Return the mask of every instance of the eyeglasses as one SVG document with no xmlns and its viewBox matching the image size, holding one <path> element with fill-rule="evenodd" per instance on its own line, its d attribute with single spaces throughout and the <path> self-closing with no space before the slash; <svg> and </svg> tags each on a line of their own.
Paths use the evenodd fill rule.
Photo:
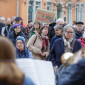
<svg viewBox="0 0 85 85">
<path fill-rule="evenodd" d="M 65 31 L 69 34 L 73 34 L 73 32 Z"/>
</svg>

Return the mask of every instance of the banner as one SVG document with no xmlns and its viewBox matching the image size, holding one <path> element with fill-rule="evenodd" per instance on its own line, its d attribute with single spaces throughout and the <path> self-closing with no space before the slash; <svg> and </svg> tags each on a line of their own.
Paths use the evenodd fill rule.
<svg viewBox="0 0 85 85">
<path fill-rule="evenodd" d="M 39 9 L 38 7 L 35 18 L 35 22 L 40 22 L 49 24 L 55 21 L 55 19 L 56 13 L 54 12 L 42 9 Z"/>
</svg>

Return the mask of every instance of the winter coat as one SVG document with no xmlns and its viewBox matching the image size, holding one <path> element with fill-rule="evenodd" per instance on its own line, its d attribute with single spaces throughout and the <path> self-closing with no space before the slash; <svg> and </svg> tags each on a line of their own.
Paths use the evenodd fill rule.
<svg viewBox="0 0 85 85">
<path fill-rule="evenodd" d="M 50 42 L 53 37 L 54 35 L 55 37 L 55 33 L 54 26 L 57 24 L 55 23 L 51 23 L 50 25 L 49 23 L 49 28 L 50 28 L 49 32 Z"/>
<path fill-rule="evenodd" d="M 16 35 L 15 32 L 16 31 L 12 31 L 8 36 L 8 37 L 13 43 L 15 47 L 16 45 L 16 38 L 19 36 L 23 36 L 27 41 L 27 39 L 23 32 L 21 32 Z"/>
<path fill-rule="evenodd" d="M 3 35 L 7 36 L 7 32 L 6 27 L 4 23 L 0 23 L 0 35 L 5 34 Z"/>
<path fill-rule="evenodd" d="M 85 39 L 83 43 L 82 38 L 79 38 L 81 39 L 77 39 L 81 42 L 82 46 L 83 48 L 85 45 Z"/>
<path fill-rule="evenodd" d="M 40 51 L 41 53 L 42 45 L 43 42 L 41 37 L 37 32 L 34 36 L 33 34 L 32 36 L 29 40 L 27 44 L 28 49 L 32 52 L 33 57 L 36 59 L 45 60 L 45 59 L 49 54 L 49 49 L 46 49 L 48 50 L 44 53 L 46 53 L 46 57 L 43 57 L 39 55 Z"/>
<path fill-rule="evenodd" d="M 65 69 L 65 70 L 61 76 L 60 77 L 56 85 L 85 85 L 85 58 L 83 59 L 82 59 L 76 64 L 71 65 Z"/>
<path fill-rule="evenodd" d="M 75 39 L 78 39 L 82 37 L 83 35 L 83 30 L 80 34 L 76 29 L 75 34 Z"/>
<path fill-rule="evenodd" d="M 50 52 L 50 55 L 49 55 L 51 62 L 52 60 L 53 66 L 57 66 L 55 65 L 60 66 L 61 64 L 61 57 L 64 52 L 64 43 L 63 38 L 60 38 L 56 40 L 55 41 L 52 48 Z M 76 40 L 72 51 L 74 53 L 81 49 L 82 47 L 80 41 Z M 72 44 L 72 43 L 71 42 L 71 44 Z"/>
<path fill-rule="evenodd" d="M 52 39 L 50 45 L 50 50 L 52 48 L 54 41 L 58 39 L 59 38 L 61 38 L 61 36 L 59 36 L 55 35 Z"/>
<path fill-rule="evenodd" d="M 21 51 L 20 50 L 16 48 L 17 56 L 17 58 L 29 58 L 33 59 L 32 53 L 29 51 L 27 47 L 25 47 L 25 49 Z"/>
</svg>

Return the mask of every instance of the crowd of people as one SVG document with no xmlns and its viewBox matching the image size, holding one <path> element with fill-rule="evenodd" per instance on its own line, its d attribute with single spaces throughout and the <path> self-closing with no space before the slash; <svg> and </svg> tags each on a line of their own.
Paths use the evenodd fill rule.
<svg viewBox="0 0 85 85">
<path fill-rule="evenodd" d="M 5 49 L 1 51 L 4 51 L 6 49 L 5 45 L 8 41 L 7 39 L 8 39 L 12 42 L 9 42 L 9 43 L 13 44 L 14 48 L 15 50 L 16 48 L 16 52 L 17 53 L 13 52 L 14 55 L 8 54 L 11 56 L 10 58 L 8 57 L 6 57 L 7 58 L 10 63 L 11 61 L 10 67 L 10 69 L 12 65 L 11 64 L 15 65 L 15 68 L 17 68 L 18 73 L 20 72 L 20 75 L 22 76 L 16 75 L 15 78 L 16 76 L 15 82 L 10 82 L 11 81 L 6 80 L 7 82 L 5 83 L 14 83 L 18 83 L 14 85 L 21 85 L 23 84 L 17 84 L 20 83 L 21 82 L 17 82 L 17 78 L 20 77 L 20 79 L 24 81 L 25 78 L 23 73 L 21 73 L 14 63 L 15 57 L 16 55 L 16 58 L 24 58 L 35 59 L 47 61 L 51 61 L 53 65 L 55 72 L 57 71 L 55 69 L 59 68 L 62 64 L 61 61 L 61 57 L 63 53 L 70 52 L 75 53 L 84 47 L 85 47 L 85 34 L 84 23 L 80 21 L 76 22 L 75 25 L 66 24 L 62 18 L 57 19 L 56 22 L 55 22 L 48 24 L 42 24 L 39 22 L 34 22 L 33 24 L 33 21 L 29 21 L 27 26 L 24 25 L 23 20 L 21 17 L 17 17 L 13 16 L 10 20 L 10 18 L 0 17 L 0 35 L 2 36 L 0 40 L 0 43 L 2 40 L 2 43 L 0 45 L 1 47 L 5 48 Z M 85 60 L 79 62 L 77 66 L 73 65 L 66 69 L 65 73 L 61 75 L 61 76 L 56 84 L 57 85 L 75 85 L 73 80 L 73 79 L 71 80 L 71 79 L 69 76 L 69 75 L 71 76 L 70 70 L 74 69 L 74 73 L 78 71 L 78 72 L 80 71 L 78 65 L 82 64 L 80 62 L 84 62 L 85 64 Z M 12 51 L 8 43 L 7 49 L 11 50 L 9 51 L 12 52 Z M 2 60 L 4 61 L 5 59 L 5 56 L 3 56 Z M 66 75 L 68 78 L 63 79 Z M 6 42 L 4 39 L 6 37 Z M 1 66 L 6 64 L 4 64 L 0 65 Z M 78 78 L 74 79 L 75 81 Z M 80 85 L 81 84 L 76 84 L 76 85 Z M 2 57 L 2 53 L 1 55 L 0 57 Z M 72 73 L 72 77 L 73 78 L 73 74 Z M 82 82 L 84 83 L 83 79 Z M 4 46 L 2 44 L 3 42 Z M 9 53 L 7 50 L 6 54 L 7 52 Z M 14 57 L 12 58 L 12 55 Z M 5 62 L 9 63 L 6 61 L 5 61 Z M 15 71 L 14 72 L 17 74 Z M 34 84 L 29 84 L 32 85 Z M 4 83 L 3 81 L 2 83 Z M 83 83 L 82 85 L 84 85 Z M 4 69 L 5 71 L 5 68 Z"/>
</svg>

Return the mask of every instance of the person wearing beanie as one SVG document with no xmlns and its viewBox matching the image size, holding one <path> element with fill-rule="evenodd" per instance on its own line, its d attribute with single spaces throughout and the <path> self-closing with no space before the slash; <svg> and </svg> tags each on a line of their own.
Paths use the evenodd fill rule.
<svg viewBox="0 0 85 85">
<path fill-rule="evenodd" d="M 21 26 L 21 30 L 25 35 L 26 36 L 27 36 L 27 32 L 26 28 L 22 25 L 22 18 L 20 17 L 16 17 L 15 20 L 15 24 L 10 27 L 8 32 L 8 36 L 13 30 L 14 32 L 14 25 L 16 24 L 20 24 Z"/>
<path fill-rule="evenodd" d="M 60 25 L 56 25 L 55 27 L 54 25 L 55 35 L 52 39 L 50 43 L 50 49 L 51 49 L 55 40 L 62 37 L 62 26 Z"/>
<path fill-rule="evenodd" d="M 13 28 L 14 28 L 14 32 L 13 30 L 8 36 L 8 37 L 13 43 L 15 47 L 16 45 L 16 40 L 17 36 L 22 36 L 26 39 L 27 39 L 25 35 L 21 30 L 21 25 L 19 24 L 15 24 Z"/>
<path fill-rule="evenodd" d="M 32 81 L 32 80 L 25 76 L 23 72 L 19 69 L 16 63 L 15 64 L 16 54 L 15 49 L 12 43 L 8 38 L 4 37 L 1 37 L 0 35 L 0 85 L 35 85 Z"/>
<path fill-rule="evenodd" d="M 21 36 L 18 36 L 16 39 L 16 46 L 17 58 L 28 58 L 33 59 L 32 53 L 29 51 L 25 44 L 25 38 Z"/>
</svg>

